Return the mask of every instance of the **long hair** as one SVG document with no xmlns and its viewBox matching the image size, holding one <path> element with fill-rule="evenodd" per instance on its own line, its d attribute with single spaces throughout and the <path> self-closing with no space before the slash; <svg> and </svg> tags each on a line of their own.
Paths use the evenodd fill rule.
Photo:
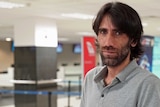
<svg viewBox="0 0 160 107">
<path fill-rule="evenodd" d="M 107 15 L 111 18 L 111 20 L 115 27 L 121 31 L 121 32 L 126 33 L 130 40 L 131 40 L 138 45 L 134 46 L 136 47 L 131 47 L 130 50 L 131 50 L 131 54 L 130 58 L 132 59 L 134 58 L 138 58 L 143 54 L 143 50 L 140 40 L 141 42 L 141 37 L 143 33 L 143 29 L 142 25 L 141 20 L 137 12 L 131 7 L 123 3 L 117 2 L 112 2 L 105 4 L 99 11 L 97 15 L 97 16 L 93 22 L 93 25 L 92 25 L 94 32 L 95 32 L 97 36 L 98 34 L 99 27 L 104 16 Z"/>
</svg>

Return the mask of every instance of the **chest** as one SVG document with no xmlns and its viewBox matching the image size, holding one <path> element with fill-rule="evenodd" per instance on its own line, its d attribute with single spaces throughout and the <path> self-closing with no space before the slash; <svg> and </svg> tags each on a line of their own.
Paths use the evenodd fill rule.
<svg viewBox="0 0 160 107">
<path fill-rule="evenodd" d="M 90 90 L 87 100 L 88 104 L 87 104 L 88 106 L 86 107 L 136 107 L 137 101 L 137 97 L 138 87 L 134 86 L 132 87 L 129 85 L 124 83 L 120 83 L 113 86 L 109 87 L 101 87 L 97 85 L 95 85 L 93 86 L 94 90 Z"/>
</svg>

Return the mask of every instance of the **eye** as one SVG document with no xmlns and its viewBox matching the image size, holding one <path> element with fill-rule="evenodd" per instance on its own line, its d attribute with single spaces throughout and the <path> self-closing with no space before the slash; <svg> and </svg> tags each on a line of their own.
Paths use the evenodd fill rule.
<svg viewBox="0 0 160 107">
<path fill-rule="evenodd" d="M 119 36 L 123 34 L 121 31 L 117 30 L 115 30 L 114 33 L 116 36 Z"/>
<path fill-rule="evenodd" d="M 102 35 L 107 34 L 107 29 L 101 28 L 98 30 L 98 34 Z"/>
</svg>

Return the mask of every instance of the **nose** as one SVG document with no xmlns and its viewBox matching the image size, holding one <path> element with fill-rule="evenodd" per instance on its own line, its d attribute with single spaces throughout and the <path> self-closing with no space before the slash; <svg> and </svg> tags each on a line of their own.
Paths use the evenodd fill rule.
<svg viewBox="0 0 160 107">
<path fill-rule="evenodd" d="M 114 44 L 114 38 L 112 34 L 108 33 L 103 39 L 103 42 L 104 46 L 113 46 Z"/>
</svg>

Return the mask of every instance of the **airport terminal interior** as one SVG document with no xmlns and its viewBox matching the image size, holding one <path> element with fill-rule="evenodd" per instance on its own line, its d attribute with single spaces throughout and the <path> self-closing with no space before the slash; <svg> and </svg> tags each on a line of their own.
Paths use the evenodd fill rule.
<svg viewBox="0 0 160 107">
<path fill-rule="evenodd" d="M 43 0 L 0 0 L 0 15 L 1 13 L 0 22 L 0 107 L 79 107 L 83 85 L 83 80 L 85 75 L 88 70 L 96 66 L 101 66 L 102 64 L 101 59 L 96 47 L 95 42 L 96 36 L 92 29 L 92 22 L 101 6 L 110 1 L 116 1 L 114 0 Z M 160 28 L 160 9 L 160 0 L 119 0 L 130 5 L 137 10 L 141 17 L 144 30 L 144 34 L 141 42 L 145 49 L 144 53 L 137 63 L 142 67 L 153 73 L 160 78 Z M 85 58 L 90 56 L 90 59 Z"/>
<path fill-rule="evenodd" d="M 57 63 L 57 69 L 53 72 L 56 72 L 56 77 L 55 81 L 52 82 L 54 85 L 56 82 L 57 86 L 56 91 L 53 87 L 45 89 L 40 88 L 40 90 L 36 90 L 38 96 L 44 96 L 46 100 L 49 96 L 48 92 L 52 92 L 52 95 L 50 96 L 56 96 L 57 98 L 57 107 L 71 106 L 78 107 L 78 106 L 80 102 L 81 88 L 81 80 L 82 72 L 81 74 L 82 69 L 81 64 L 81 49 L 75 49 L 79 51 L 75 51 L 75 53 L 73 47 L 74 47 L 78 44 L 63 44 L 63 50 L 62 48 L 62 44 L 58 47 L 56 51 L 58 55 L 57 54 L 57 59 L 59 60 Z M 20 93 L 25 95 L 25 93 L 29 93 L 34 95 L 35 91 L 31 90 L 18 90 L 19 92 L 11 92 L 14 91 L 14 84 L 12 80 L 14 80 L 14 64 L 13 66 L 14 59 L 14 55 L 15 49 L 12 49 L 12 42 L 2 41 L 0 43 L 1 47 L 2 46 L 0 50 L 2 51 L 0 52 L 1 56 L 5 56 L 3 58 L 1 57 L 0 59 L 7 63 L 3 63 L 2 66 L 4 66 L 4 67 L 4 71 L 1 71 L 0 76 L 0 107 L 15 107 L 15 102 L 14 98 L 15 94 L 19 94 L 20 91 Z M 47 101 L 45 106 L 50 107 L 52 107 L 51 105 L 49 106 L 49 101 Z M 24 96 L 20 98 L 25 98 Z M 50 102 L 52 98 L 53 97 L 51 97 Z M 80 48 L 79 45 L 78 48 Z M 6 68 L 7 66 L 7 69 L 5 69 Z M 67 94 L 70 93 L 69 95 Z M 70 85 L 69 83 L 70 81 Z"/>
</svg>

